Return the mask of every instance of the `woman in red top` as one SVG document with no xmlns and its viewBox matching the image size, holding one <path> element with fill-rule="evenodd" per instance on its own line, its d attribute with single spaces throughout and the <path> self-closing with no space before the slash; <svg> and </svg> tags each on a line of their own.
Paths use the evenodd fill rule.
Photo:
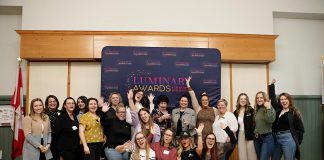
<svg viewBox="0 0 324 160">
<path fill-rule="evenodd" d="M 151 149 L 155 151 L 156 157 L 157 160 L 176 160 L 177 158 L 177 151 L 175 139 L 175 134 L 173 130 L 169 128 L 167 130 L 166 128 L 161 139 L 160 138 L 160 142 L 155 142 L 151 143 Z"/>
</svg>

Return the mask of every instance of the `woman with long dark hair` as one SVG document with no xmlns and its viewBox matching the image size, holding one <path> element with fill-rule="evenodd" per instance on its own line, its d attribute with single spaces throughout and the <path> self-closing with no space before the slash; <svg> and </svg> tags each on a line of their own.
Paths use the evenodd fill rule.
<svg viewBox="0 0 324 160">
<path fill-rule="evenodd" d="M 86 109 L 87 101 L 87 97 L 85 96 L 80 96 L 79 98 L 78 96 L 77 103 L 75 111 L 75 115 L 76 115 L 78 120 L 80 120 L 80 118 L 83 114 L 87 112 L 87 107 Z"/>
<path fill-rule="evenodd" d="M 277 102 L 275 92 L 275 84 L 276 80 L 274 78 L 269 86 L 269 92 L 272 104 L 276 111 L 276 118 L 273 124 L 273 131 L 275 138 L 275 149 L 272 158 L 275 160 L 280 160 L 283 154 L 285 160 L 294 160 L 295 158 L 300 159 L 300 153 L 299 146 L 301 143 L 303 138 L 304 128 L 302 117 L 300 112 L 293 102 L 292 98 L 290 94 L 284 92 L 280 94 Z"/>
<path fill-rule="evenodd" d="M 215 134 L 211 133 L 210 133 L 208 134 L 207 134 L 204 140 L 203 148 L 201 156 L 201 160 L 218 160 L 218 152 L 216 138 Z"/>
</svg>

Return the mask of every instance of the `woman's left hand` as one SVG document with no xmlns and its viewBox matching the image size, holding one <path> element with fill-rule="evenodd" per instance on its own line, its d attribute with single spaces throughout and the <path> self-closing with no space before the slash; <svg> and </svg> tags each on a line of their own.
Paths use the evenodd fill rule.
<svg viewBox="0 0 324 160">
<path fill-rule="evenodd" d="M 200 123 L 198 127 L 199 128 L 195 128 L 198 135 L 201 135 L 202 133 L 202 131 L 204 127 L 204 123 Z"/>
</svg>

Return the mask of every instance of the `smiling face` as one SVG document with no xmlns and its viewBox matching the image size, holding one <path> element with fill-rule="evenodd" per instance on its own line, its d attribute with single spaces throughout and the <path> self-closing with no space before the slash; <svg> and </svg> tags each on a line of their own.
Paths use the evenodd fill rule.
<svg viewBox="0 0 324 160">
<path fill-rule="evenodd" d="M 258 93 L 256 96 L 256 101 L 257 105 L 262 106 L 260 105 L 264 105 L 265 101 L 265 98 L 262 93 Z"/>
<path fill-rule="evenodd" d="M 240 106 L 246 106 L 247 104 L 247 97 L 245 95 L 241 95 L 239 99 L 239 102 Z"/>
<path fill-rule="evenodd" d="M 77 103 L 80 110 L 86 109 L 85 108 L 85 104 L 80 98 L 76 101 L 79 103 Z"/>
<path fill-rule="evenodd" d="M 225 114 L 227 110 L 227 106 L 226 106 L 225 102 L 221 101 L 219 103 L 218 101 L 217 107 L 220 113 L 221 114 Z"/>
<path fill-rule="evenodd" d="M 213 149 L 213 145 L 214 146 L 216 142 L 216 138 L 215 135 L 211 134 L 209 134 L 206 138 L 206 143 L 205 141 L 207 148 L 211 149 L 212 147 Z"/>
<path fill-rule="evenodd" d="M 140 102 L 144 95 L 144 92 L 142 91 L 138 91 L 135 95 L 135 102 Z"/>
<path fill-rule="evenodd" d="M 110 98 L 111 103 L 113 106 L 117 106 L 120 102 L 120 99 L 118 94 L 112 94 L 111 99 Z"/>
<path fill-rule="evenodd" d="M 183 108 L 184 109 L 188 107 L 188 98 L 186 97 L 181 97 L 180 101 L 179 102 L 180 108 Z"/>
<path fill-rule="evenodd" d="M 118 107 L 116 111 L 116 115 L 118 119 L 123 121 L 124 120 L 126 119 L 126 108 L 124 107 Z"/>
<path fill-rule="evenodd" d="M 284 96 L 286 95 L 281 95 L 279 98 L 280 103 L 283 108 L 284 109 L 288 109 L 290 105 L 290 101 L 289 101 L 288 97 Z"/>
<path fill-rule="evenodd" d="M 150 119 L 150 115 L 147 111 L 143 110 L 140 110 L 139 115 L 140 113 L 140 117 L 141 119 L 144 124 L 148 123 L 149 119 Z"/>
<path fill-rule="evenodd" d="M 141 133 L 138 133 L 135 137 L 136 142 L 137 146 L 141 149 L 145 149 L 146 144 L 146 140 L 145 136 Z"/>
<path fill-rule="evenodd" d="M 52 97 L 48 99 L 48 107 L 51 111 L 55 111 L 56 110 L 58 106 L 57 105 L 57 101 L 53 98 Z"/>
<path fill-rule="evenodd" d="M 35 114 L 41 114 L 44 110 L 43 103 L 40 101 L 35 101 L 33 104 L 33 110 Z"/>
<path fill-rule="evenodd" d="M 97 101 L 93 100 L 91 100 L 87 103 L 90 103 L 88 104 L 89 112 L 94 113 L 96 113 L 98 106 Z"/>
<path fill-rule="evenodd" d="M 201 99 L 201 104 L 203 108 L 205 108 L 209 106 L 209 100 L 207 96 L 202 96 Z"/>
</svg>

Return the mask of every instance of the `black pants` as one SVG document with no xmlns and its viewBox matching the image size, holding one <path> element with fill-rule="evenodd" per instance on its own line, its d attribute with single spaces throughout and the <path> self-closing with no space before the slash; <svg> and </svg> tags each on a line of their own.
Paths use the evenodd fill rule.
<svg viewBox="0 0 324 160">
<path fill-rule="evenodd" d="M 82 158 L 82 151 L 81 153 L 78 147 L 77 149 L 73 151 L 71 150 L 67 150 L 61 151 L 61 155 L 64 160 L 81 160 Z"/>
<path fill-rule="evenodd" d="M 40 155 L 39 160 L 46 160 L 45 154 L 40 151 Z M 43 139 L 44 138 L 41 138 L 41 144 L 44 146 L 43 142 L 44 144 Z M 46 146 L 46 145 L 45 144 L 45 146 Z"/>
<path fill-rule="evenodd" d="M 100 160 L 101 150 L 101 149 L 103 145 L 103 143 L 102 142 L 98 142 L 96 143 L 87 143 L 88 146 L 90 151 L 90 154 L 84 154 L 84 160 Z"/>
</svg>

